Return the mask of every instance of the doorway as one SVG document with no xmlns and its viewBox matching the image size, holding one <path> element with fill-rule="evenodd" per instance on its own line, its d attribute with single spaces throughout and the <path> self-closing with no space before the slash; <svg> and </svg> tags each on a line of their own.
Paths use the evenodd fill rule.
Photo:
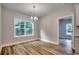
<svg viewBox="0 0 79 59">
<path fill-rule="evenodd" d="M 63 17 L 59 19 L 59 45 L 64 48 L 65 54 L 70 54 L 71 56 L 72 52 L 72 31 L 73 33 L 72 26 L 72 16 L 66 16 L 68 17 Z"/>
</svg>

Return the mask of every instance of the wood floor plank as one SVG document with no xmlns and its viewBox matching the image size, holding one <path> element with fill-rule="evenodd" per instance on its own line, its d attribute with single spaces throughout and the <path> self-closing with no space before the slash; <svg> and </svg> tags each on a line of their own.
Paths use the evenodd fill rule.
<svg viewBox="0 0 79 59">
<path fill-rule="evenodd" d="M 12 48 L 8 47 L 8 53 L 11 54 L 11 49 Z"/>
<path fill-rule="evenodd" d="M 45 46 L 47 49 L 52 51 L 53 50 L 58 53 L 60 54 L 64 54 L 64 49 L 63 49 L 59 46 L 50 46 L 50 44 L 48 48 L 46 44 L 44 47 L 43 45 L 43 49 Z"/>
<path fill-rule="evenodd" d="M 32 55 L 32 54 L 27 48 L 27 47 L 22 46 L 23 51 L 24 50 L 27 55 Z M 28 46 L 28 48 L 29 48 L 29 47 Z"/>
<path fill-rule="evenodd" d="M 14 56 L 15 49 L 14 51 L 15 46 L 10 46 L 11 55 L 12 53 Z"/>
<path fill-rule="evenodd" d="M 51 54 L 51 55 L 53 54 L 49 52 L 41 48 L 41 46 L 34 46 L 36 45 L 32 46 L 35 47 L 35 50 L 38 50 L 36 51 L 43 55 L 46 54 L 46 55 L 50 55 Z"/>
<path fill-rule="evenodd" d="M 1 51 L 1 55 L 4 55 L 5 54 L 5 50 L 6 50 L 4 46 Z"/>
<path fill-rule="evenodd" d="M 19 48 L 17 47 L 19 46 L 15 46 L 15 54 L 18 55 L 22 55 L 22 54 Z"/>
<path fill-rule="evenodd" d="M 23 49 L 19 44 L 17 47 L 22 54 L 22 55 L 26 55 L 25 51 Z"/>
<path fill-rule="evenodd" d="M 34 46 L 30 46 L 22 45 L 33 55 L 39 55 L 41 54 L 37 52 L 33 47 Z M 27 49 L 27 47 L 28 47 L 28 48 Z"/>
<path fill-rule="evenodd" d="M 24 54 L 29 55 L 29 51 L 28 50 L 23 47 L 25 46 L 20 45 L 18 46 L 22 48 L 21 49 L 26 53 Z"/>
<path fill-rule="evenodd" d="M 53 53 L 55 55 L 60 55 L 62 54 L 57 51 L 56 50 L 44 47 L 41 47 L 44 49 L 50 52 L 51 53 Z"/>
</svg>

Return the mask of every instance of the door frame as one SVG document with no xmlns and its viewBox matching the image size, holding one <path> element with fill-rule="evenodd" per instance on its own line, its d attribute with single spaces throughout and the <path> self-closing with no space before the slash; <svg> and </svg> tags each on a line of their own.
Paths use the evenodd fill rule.
<svg viewBox="0 0 79 59">
<path fill-rule="evenodd" d="M 68 15 L 64 16 L 58 17 L 57 22 L 57 40 L 59 45 L 59 20 L 62 18 L 71 16 L 72 18 L 72 31 L 73 29 L 72 36 L 72 48 L 74 48 L 74 15 Z"/>
</svg>

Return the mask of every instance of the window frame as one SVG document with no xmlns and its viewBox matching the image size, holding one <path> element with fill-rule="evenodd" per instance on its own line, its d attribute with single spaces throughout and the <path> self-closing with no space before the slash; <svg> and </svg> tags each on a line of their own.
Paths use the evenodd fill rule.
<svg viewBox="0 0 79 59">
<path fill-rule="evenodd" d="M 28 19 L 16 18 L 14 18 L 14 37 L 20 37 L 29 36 L 33 36 L 34 34 L 34 22 Z M 32 34 L 26 35 L 26 30 L 25 32 L 26 26 L 25 28 L 26 24 L 24 22 L 24 35 L 16 35 L 16 26 L 15 25 L 16 21 L 20 20 L 18 21 L 28 22 L 32 22 Z M 23 29 L 23 28 L 22 27 L 22 29 Z"/>
</svg>

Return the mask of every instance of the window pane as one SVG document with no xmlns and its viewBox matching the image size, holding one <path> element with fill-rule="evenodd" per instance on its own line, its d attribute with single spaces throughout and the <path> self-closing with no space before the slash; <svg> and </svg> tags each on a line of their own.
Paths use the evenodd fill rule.
<svg viewBox="0 0 79 59">
<path fill-rule="evenodd" d="M 16 28 L 16 35 L 20 35 L 20 29 L 18 28 Z"/>
<path fill-rule="evenodd" d="M 20 28 L 20 21 L 16 21 L 15 24 L 16 27 L 19 28 Z"/>
<path fill-rule="evenodd" d="M 24 21 L 22 21 L 21 20 L 20 25 L 24 25 Z"/>
<path fill-rule="evenodd" d="M 24 29 L 21 29 L 21 35 L 24 35 Z"/>
<path fill-rule="evenodd" d="M 24 25 L 20 25 L 21 30 L 23 27 L 24 29 Z"/>
<path fill-rule="evenodd" d="M 32 34 L 32 28 L 28 28 L 27 27 L 26 32 L 27 35 Z"/>
<path fill-rule="evenodd" d="M 30 22 L 26 22 L 26 28 L 32 28 L 32 23 Z"/>
<path fill-rule="evenodd" d="M 29 32 L 28 30 L 29 34 L 32 34 L 32 28 L 29 28 Z"/>
<path fill-rule="evenodd" d="M 24 29 L 22 29 L 16 28 L 16 35 L 24 35 Z"/>
<path fill-rule="evenodd" d="M 32 22 L 26 22 L 26 33 L 27 35 L 32 34 Z"/>
</svg>

